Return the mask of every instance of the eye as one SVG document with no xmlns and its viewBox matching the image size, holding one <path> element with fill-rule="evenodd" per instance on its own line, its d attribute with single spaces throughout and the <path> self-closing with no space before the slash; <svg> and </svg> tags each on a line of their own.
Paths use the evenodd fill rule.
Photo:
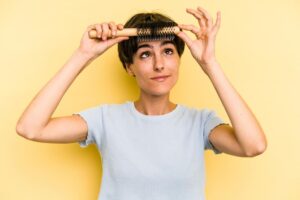
<svg viewBox="0 0 300 200">
<path fill-rule="evenodd" d="M 174 51 L 172 48 L 167 48 L 164 50 L 165 54 L 170 55 L 172 55 Z"/>
<path fill-rule="evenodd" d="M 146 58 L 150 56 L 150 52 L 148 51 L 144 51 L 146 52 L 142 52 L 140 55 L 140 58 Z"/>
</svg>

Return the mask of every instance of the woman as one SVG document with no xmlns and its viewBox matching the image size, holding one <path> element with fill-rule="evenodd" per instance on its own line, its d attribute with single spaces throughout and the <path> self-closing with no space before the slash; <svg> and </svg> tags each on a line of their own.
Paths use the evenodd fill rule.
<svg viewBox="0 0 300 200">
<path fill-rule="evenodd" d="M 41 142 L 55 142 L 60 143 L 79 142 L 82 147 L 95 142 L 102 156 L 103 170 L 102 186 L 99 199 L 183 199 L 204 199 L 204 149 L 212 149 L 216 153 L 222 152 L 237 156 L 250 157 L 258 155 L 264 152 L 266 148 L 266 141 L 264 133 L 255 117 L 244 101 L 230 84 L 217 61 L 214 51 L 216 35 L 220 26 L 221 16 L 218 11 L 215 24 L 207 12 L 202 7 L 195 9 L 187 9 L 188 13 L 193 15 L 197 19 L 199 27 L 191 25 L 178 25 L 183 31 L 179 32 L 174 40 L 137 42 L 134 38 L 116 37 L 108 38 L 109 34 L 115 35 L 115 31 L 124 29 L 122 24 L 116 25 L 112 22 L 89 26 L 84 34 L 79 47 L 69 60 L 35 97 L 20 118 L 17 127 L 17 133 L 28 139 Z M 121 104 L 103 105 L 88 109 L 72 116 L 53 118 L 51 117 L 63 96 L 74 80 L 86 66 L 112 46 L 118 43 L 119 56 L 128 74 L 134 77 L 140 89 L 140 97 L 134 102 L 128 102 Z M 205 109 L 197 110 L 171 102 L 169 98 L 170 92 L 177 80 L 181 54 L 186 43 L 192 55 L 214 86 L 230 119 L 232 126 L 224 123 L 213 111 Z M 135 15 L 126 23 L 124 27 L 135 27 L 140 22 L 147 22 L 172 21 L 161 14 L 149 13 Z M 98 39 L 90 39 L 87 32 L 96 28 Z M 195 39 L 191 39 L 184 31 L 189 31 L 195 35 Z"/>
</svg>

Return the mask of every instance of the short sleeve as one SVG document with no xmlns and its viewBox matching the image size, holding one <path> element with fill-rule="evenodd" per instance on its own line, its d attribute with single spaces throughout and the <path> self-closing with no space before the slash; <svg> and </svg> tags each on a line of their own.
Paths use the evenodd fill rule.
<svg viewBox="0 0 300 200">
<path fill-rule="evenodd" d="M 213 146 L 211 142 L 209 140 L 209 135 L 214 128 L 222 124 L 225 124 L 221 118 L 217 116 L 216 112 L 211 110 L 205 109 L 204 112 L 204 134 L 204 143 L 205 149 L 209 149 L 214 151 L 215 154 L 219 154 L 223 152 L 221 152 Z"/>
<path fill-rule="evenodd" d="M 87 124 L 88 130 L 87 136 L 85 140 L 78 142 L 80 146 L 84 148 L 91 144 L 95 144 L 96 143 L 99 147 L 99 145 L 101 141 L 102 129 L 102 113 L 103 107 L 101 106 L 97 106 L 99 107 L 95 107 L 84 110 L 80 112 L 74 113 L 76 116 L 76 114 L 80 116 L 84 119 Z"/>
</svg>

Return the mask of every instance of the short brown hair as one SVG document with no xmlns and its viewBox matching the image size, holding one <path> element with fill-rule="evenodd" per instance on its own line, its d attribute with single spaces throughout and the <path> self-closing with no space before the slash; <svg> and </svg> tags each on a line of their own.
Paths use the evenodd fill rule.
<svg viewBox="0 0 300 200">
<path fill-rule="evenodd" d="M 178 24 L 168 17 L 159 13 L 138 13 L 133 16 L 125 23 L 124 28 L 139 28 L 139 24 L 152 23 L 167 22 L 171 22 L 175 23 L 176 26 Z M 126 64 L 132 64 L 133 62 L 133 55 L 136 53 L 138 45 L 137 37 L 131 37 L 127 40 L 125 40 L 119 43 L 118 44 L 118 50 L 119 58 L 121 61 L 125 70 L 126 70 Z M 175 35 L 173 42 L 179 55 L 180 56 L 181 56 L 184 50 L 185 43 L 182 39 Z"/>
</svg>

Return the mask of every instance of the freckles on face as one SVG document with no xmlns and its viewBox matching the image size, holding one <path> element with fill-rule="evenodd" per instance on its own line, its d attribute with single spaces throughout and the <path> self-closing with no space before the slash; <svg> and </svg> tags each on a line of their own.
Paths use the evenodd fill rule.
<svg viewBox="0 0 300 200">
<path fill-rule="evenodd" d="M 138 86 L 145 92 L 153 94 L 158 95 L 170 92 L 170 91 L 176 83 L 178 78 L 178 70 L 180 62 L 180 59 L 175 46 L 172 42 L 168 41 L 155 41 L 151 42 L 145 42 L 138 44 L 138 48 L 137 52 L 133 55 L 133 63 L 130 67 L 131 71 L 135 75 Z"/>
</svg>

